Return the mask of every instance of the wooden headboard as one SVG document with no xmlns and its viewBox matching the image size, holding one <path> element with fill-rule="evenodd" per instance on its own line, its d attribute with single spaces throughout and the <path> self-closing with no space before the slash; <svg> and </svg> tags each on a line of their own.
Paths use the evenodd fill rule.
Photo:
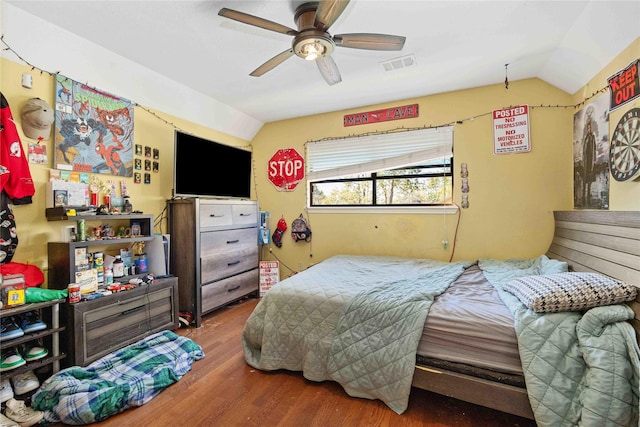
<svg viewBox="0 0 640 427">
<path fill-rule="evenodd" d="M 548 257 L 567 262 L 571 271 L 583 271 L 598 272 L 636 286 L 640 288 L 640 211 L 554 211 L 555 231 L 552 243 L 547 253 Z M 640 342 L 640 289 L 639 296 L 630 305 L 635 313 L 635 319 L 631 321 Z"/>
</svg>

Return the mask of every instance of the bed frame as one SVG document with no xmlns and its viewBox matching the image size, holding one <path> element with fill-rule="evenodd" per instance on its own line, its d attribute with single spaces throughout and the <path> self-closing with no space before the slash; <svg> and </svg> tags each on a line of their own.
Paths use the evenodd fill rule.
<svg viewBox="0 0 640 427">
<path fill-rule="evenodd" d="M 598 272 L 636 286 L 640 288 L 640 211 L 554 211 L 555 231 L 551 245 L 546 255 L 551 258 L 567 262 L 571 271 Z M 503 384 L 492 381 L 431 366 L 417 365 L 415 371 L 413 381 L 415 387 L 530 419 L 534 418 L 525 388 Z M 637 299 L 629 304 L 635 313 L 635 317 L 631 322 L 640 343 L 640 293 Z"/>
</svg>

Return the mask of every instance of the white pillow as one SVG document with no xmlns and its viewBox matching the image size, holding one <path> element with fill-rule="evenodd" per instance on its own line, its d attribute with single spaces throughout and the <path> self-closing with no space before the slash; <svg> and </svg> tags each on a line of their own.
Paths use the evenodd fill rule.
<svg viewBox="0 0 640 427">
<path fill-rule="evenodd" d="M 503 286 L 504 290 L 513 294 L 526 306 L 536 312 L 580 311 L 599 306 L 616 304 L 635 299 L 637 292 L 636 287 L 606 276 L 596 273 L 570 272 L 553 274 L 521 277 L 508 282 Z"/>
</svg>

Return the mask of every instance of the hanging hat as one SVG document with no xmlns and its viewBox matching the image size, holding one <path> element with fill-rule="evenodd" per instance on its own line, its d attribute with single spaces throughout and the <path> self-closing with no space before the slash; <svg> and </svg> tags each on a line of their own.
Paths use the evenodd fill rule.
<svg viewBox="0 0 640 427">
<path fill-rule="evenodd" d="M 39 98 L 32 98 L 27 101 L 21 112 L 22 126 L 22 130 L 27 137 L 33 139 L 49 139 L 51 132 L 51 126 L 54 121 L 54 112 L 47 102 Z"/>
</svg>

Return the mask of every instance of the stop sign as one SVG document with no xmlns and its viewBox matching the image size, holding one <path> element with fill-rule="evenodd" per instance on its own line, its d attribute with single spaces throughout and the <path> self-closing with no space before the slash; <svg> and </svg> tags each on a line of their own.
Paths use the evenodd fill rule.
<svg viewBox="0 0 640 427">
<path fill-rule="evenodd" d="M 304 158 L 293 148 L 287 149 L 279 149 L 270 159 L 268 163 L 268 178 L 278 190 L 290 191 L 294 190 L 298 183 L 304 179 Z"/>
</svg>

